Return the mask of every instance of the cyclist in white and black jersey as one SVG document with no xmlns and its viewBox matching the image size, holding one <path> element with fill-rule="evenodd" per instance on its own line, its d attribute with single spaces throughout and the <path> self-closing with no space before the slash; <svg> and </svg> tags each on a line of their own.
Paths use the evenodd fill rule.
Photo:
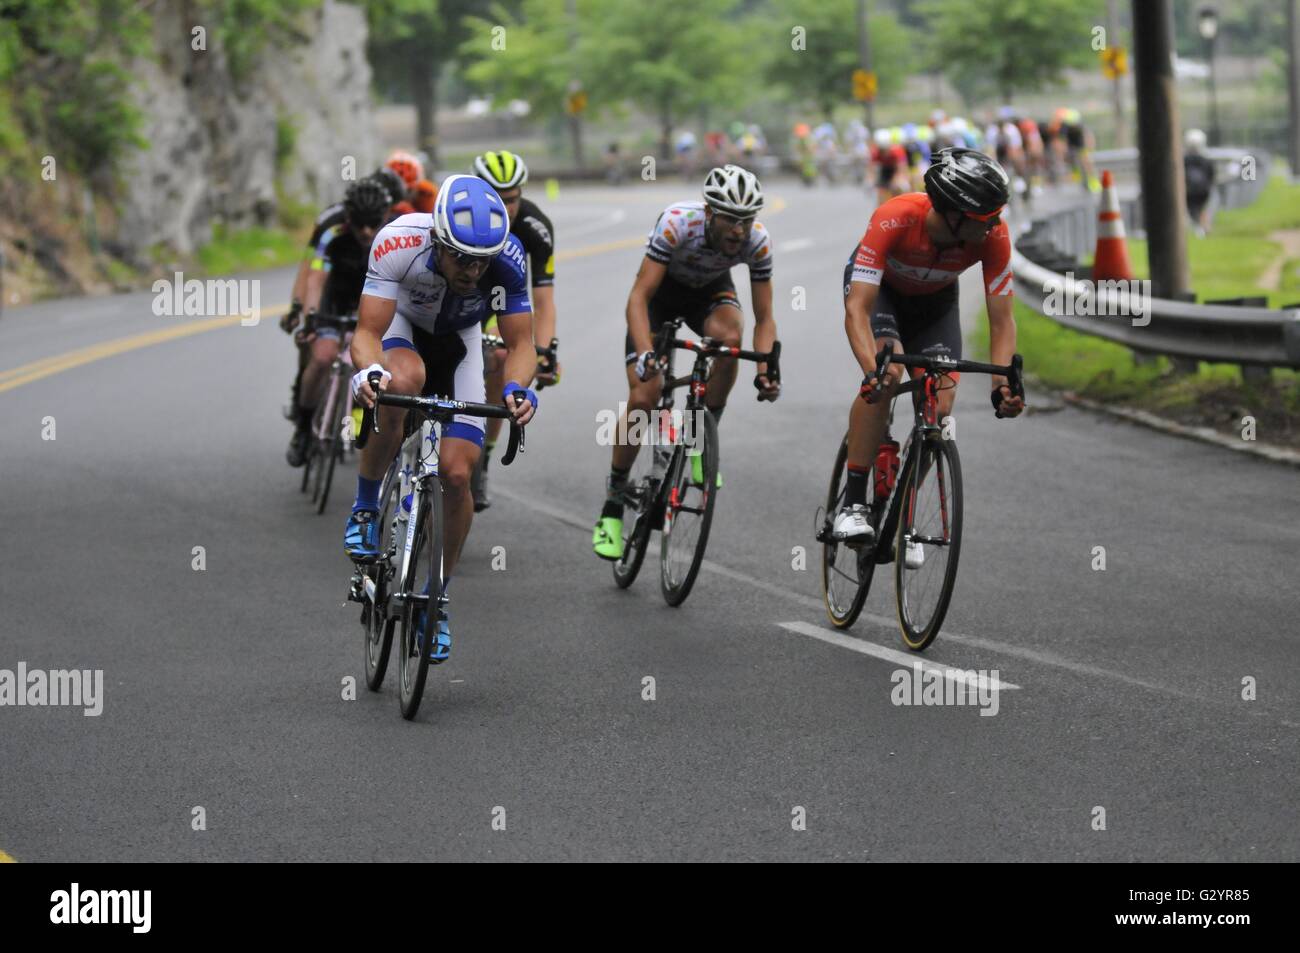
<svg viewBox="0 0 1300 953">
<path fill-rule="evenodd" d="M 695 333 L 734 347 L 741 347 L 744 320 L 729 271 L 741 263 L 748 267 L 755 318 L 752 349 L 767 353 L 777 338 L 772 306 L 772 241 L 765 227 L 754 219 L 764 202 L 761 187 L 755 175 L 735 165 L 712 169 L 705 181 L 703 202 L 676 203 L 663 210 L 650 234 L 645 254 L 626 305 L 627 333 L 624 350 L 629 395 L 618 433 L 627 433 L 627 414 L 648 414 L 658 401 L 662 384 L 653 356 L 654 336 L 664 323 L 680 316 Z M 615 561 L 623 556 L 623 490 L 639 448 L 634 444 L 614 444 L 605 503 L 593 534 L 593 549 L 599 557 Z M 705 406 L 719 420 L 738 372 L 735 358 L 718 358 L 711 367 Z M 759 364 L 754 383 L 763 398 L 775 400 L 780 386 L 768 379 L 765 364 Z"/>
</svg>

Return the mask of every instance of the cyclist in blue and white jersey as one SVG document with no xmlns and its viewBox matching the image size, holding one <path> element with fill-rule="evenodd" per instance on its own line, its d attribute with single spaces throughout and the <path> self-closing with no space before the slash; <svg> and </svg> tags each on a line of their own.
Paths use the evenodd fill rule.
<svg viewBox="0 0 1300 953">
<path fill-rule="evenodd" d="M 535 393 L 516 382 L 530 380 L 536 366 L 524 249 L 510 233 L 509 217 L 501 199 L 488 183 L 472 175 L 451 175 L 440 186 L 433 212 L 402 215 L 379 232 L 373 243 L 350 355 L 359 370 L 353 379 L 353 392 L 365 406 L 374 406 L 376 396 L 367 379 L 372 371 L 383 372 L 379 389 L 401 394 L 432 394 L 472 402 L 485 402 L 480 323 L 495 310 L 500 334 L 506 343 L 505 386 L 501 398 L 521 426 L 531 419 L 538 403 Z M 459 415 L 442 428 L 438 467 L 444 490 L 444 581 L 451 578 L 474 514 L 469 478 L 484 443 L 484 419 Z M 378 557 L 380 532 L 378 517 L 380 483 L 401 445 L 403 410 L 385 406 L 379 407 L 380 433 L 371 436 L 360 457 L 357 498 L 345 530 L 345 549 L 352 559 L 362 561 Z M 450 651 L 450 632 L 446 616 L 439 618 L 437 636 L 430 647 L 431 661 L 444 662 Z M 511 394 L 523 390 L 526 398 L 517 402 Z"/>
</svg>

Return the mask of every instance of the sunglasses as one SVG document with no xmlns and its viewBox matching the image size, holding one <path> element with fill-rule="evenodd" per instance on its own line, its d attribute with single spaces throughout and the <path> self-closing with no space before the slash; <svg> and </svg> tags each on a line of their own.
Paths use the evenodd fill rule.
<svg viewBox="0 0 1300 953">
<path fill-rule="evenodd" d="M 970 213 L 963 213 L 965 217 L 983 224 L 990 228 L 994 227 L 1000 223 L 1000 214 L 1004 210 L 1005 206 L 996 209 L 989 213 L 984 214 Z"/>
<path fill-rule="evenodd" d="M 438 243 L 439 250 L 450 255 L 459 266 L 471 267 L 478 264 L 489 264 L 496 256 L 489 255 L 478 255 L 462 252 L 452 247 L 442 243 Z"/>
<path fill-rule="evenodd" d="M 739 225 L 748 228 L 755 220 L 755 216 L 741 218 L 719 212 L 713 212 L 713 219 L 724 229 L 730 229 Z"/>
</svg>

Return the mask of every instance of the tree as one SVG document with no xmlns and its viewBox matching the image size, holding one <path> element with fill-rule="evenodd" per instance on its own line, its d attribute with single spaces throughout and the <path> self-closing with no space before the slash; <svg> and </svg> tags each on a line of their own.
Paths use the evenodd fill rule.
<svg viewBox="0 0 1300 953">
<path fill-rule="evenodd" d="M 366 6 L 369 26 L 369 56 L 378 84 L 395 86 L 411 95 L 417 115 L 417 145 L 426 151 L 435 166 L 438 162 L 436 119 L 438 96 L 438 70 L 444 63 L 455 58 L 467 35 L 469 16 L 487 14 L 488 0 L 369 0 Z"/>
<path fill-rule="evenodd" d="M 20 163 L 31 169 L 30 159 L 47 151 L 73 170 L 88 176 L 101 190 L 113 187 L 117 163 L 131 150 L 145 145 L 139 134 L 142 118 L 130 95 L 133 76 L 128 66 L 131 57 L 146 55 L 150 49 L 150 17 L 135 0 L 101 0 L 94 4 L 68 0 L 9 0 L 0 4 L 0 170 L 9 178 Z"/>
<path fill-rule="evenodd" d="M 852 73 L 859 65 L 856 24 L 856 0 L 776 0 L 764 31 L 771 54 L 766 60 L 764 71 L 767 80 L 784 88 L 795 102 L 811 101 L 828 119 L 835 106 L 852 99 Z M 870 18 L 869 27 L 873 70 L 878 76 L 878 96 L 887 96 L 898 91 L 915 65 L 910 51 L 914 44 L 908 31 L 891 15 L 875 15 Z M 802 27 L 800 50 L 792 30 Z"/>
<path fill-rule="evenodd" d="M 1069 66 L 1094 66 L 1096 54 L 1091 45 L 1091 29 L 1105 20 L 1102 0 L 932 0 L 923 7 L 929 17 L 934 55 L 948 66 L 945 71 L 953 85 L 965 93 L 982 84 L 1008 102 L 1015 91 L 1034 91 L 1061 80 L 1062 71 Z"/>
<path fill-rule="evenodd" d="M 528 101 L 533 116 L 545 119 L 564 113 L 571 82 L 578 81 L 588 98 L 586 111 L 599 112 L 610 103 L 608 85 L 600 82 L 590 57 L 583 54 L 584 46 L 593 42 L 592 33 L 600 25 L 600 12 L 596 0 L 576 0 L 574 17 L 556 0 L 524 0 L 517 16 L 499 4 L 492 7 L 490 17 L 468 17 L 465 24 L 468 37 L 460 48 L 460 56 L 467 65 L 465 80 L 491 96 L 496 104 L 513 98 Z M 582 164 L 580 131 L 576 117 L 573 121 L 575 158 Z"/>
<path fill-rule="evenodd" d="M 589 31 L 580 45 L 602 87 L 612 99 L 624 98 L 656 118 L 660 129 L 660 150 L 665 158 L 671 155 L 671 135 L 675 122 L 711 103 L 724 103 L 736 110 L 743 107 L 748 96 L 761 94 L 752 54 L 757 42 L 753 22 L 736 17 L 737 0 L 694 0 L 690 3 L 649 3 L 597 0 L 593 4 L 601 16 L 593 31 Z"/>
</svg>

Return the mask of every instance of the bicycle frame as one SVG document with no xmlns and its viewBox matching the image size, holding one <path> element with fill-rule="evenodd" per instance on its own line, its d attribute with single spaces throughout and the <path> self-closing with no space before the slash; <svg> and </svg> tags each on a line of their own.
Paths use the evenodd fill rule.
<svg viewBox="0 0 1300 953">
<path fill-rule="evenodd" d="M 938 417 L 938 396 L 941 380 L 948 379 L 945 373 L 929 368 L 923 376 L 900 385 L 894 399 L 909 395 L 921 395 L 913 400 L 914 423 L 907 440 L 907 451 L 899 470 L 894 490 L 887 504 L 888 508 L 875 542 L 876 551 L 887 545 L 886 540 L 892 540 L 897 530 L 898 521 L 903 515 L 903 494 L 897 492 L 897 487 L 908 486 L 909 490 L 907 502 L 909 522 L 920 479 L 909 479 L 919 467 L 921 447 L 934 435 L 942 436 L 942 427 Z M 940 542 L 947 544 L 950 528 L 947 524 L 946 512 L 942 512 L 945 538 Z"/>
<path fill-rule="evenodd" d="M 390 598 L 399 609 L 406 603 L 424 600 L 416 593 L 402 598 L 404 586 L 410 571 L 416 529 L 424 514 L 425 499 L 428 493 L 428 480 L 439 478 L 437 438 L 434 433 L 432 419 L 426 417 L 419 428 L 406 438 L 398 455 L 395 476 L 398 481 L 398 500 L 394 518 L 398 522 L 405 518 L 407 525 L 400 556 L 390 588 Z M 411 503 L 408 512 L 404 503 L 409 492 Z M 441 578 L 442 566 L 437 568 Z"/>
</svg>

